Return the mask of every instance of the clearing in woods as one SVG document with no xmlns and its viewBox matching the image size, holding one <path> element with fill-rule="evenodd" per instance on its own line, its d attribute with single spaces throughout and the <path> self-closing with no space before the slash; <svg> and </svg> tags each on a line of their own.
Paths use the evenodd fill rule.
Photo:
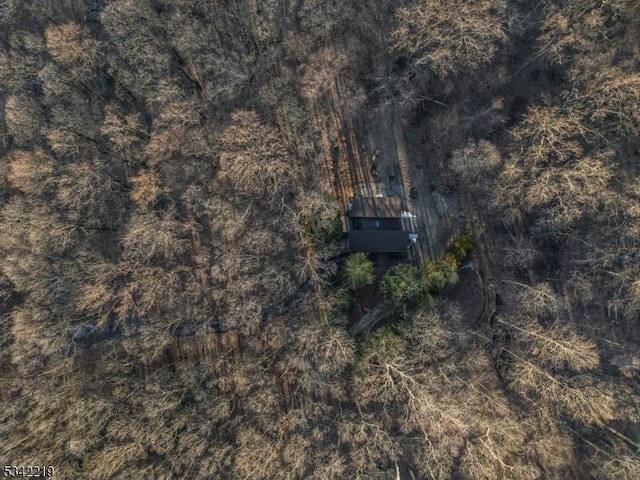
<svg viewBox="0 0 640 480">
<path fill-rule="evenodd" d="M 405 230 L 419 233 L 419 242 L 408 251 L 411 261 L 421 267 L 443 253 L 449 235 L 443 233 L 444 226 L 429 187 L 430 183 L 423 178 L 423 172 L 417 171 L 409 160 L 402 127 L 392 106 L 363 114 L 351 113 L 348 108 L 349 100 L 342 97 L 339 79 L 335 79 L 328 87 L 328 105 L 324 108 L 316 104 L 314 119 L 316 129 L 320 132 L 324 163 L 331 188 L 345 213 L 349 199 L 355 195 L 369 196 L 380 195 L 401 196 L 403 209 L 413 214 L 413 218 L 403 218 Z"/>
</svg>

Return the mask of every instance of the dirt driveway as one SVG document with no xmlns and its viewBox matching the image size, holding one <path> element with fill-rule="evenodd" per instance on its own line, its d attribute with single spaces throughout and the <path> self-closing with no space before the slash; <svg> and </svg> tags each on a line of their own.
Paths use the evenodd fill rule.
<svg viewBox="0 0 640 480">
<path fill-rule="evenodd" d="M 428 262 L 437 258 L 441 255 L 446 247 L 448 236 L 443 237 L 442 232 L 444 225 L 441 217 L 438 213 L 434 199 L 430 189 L 430 183 L 415 167 L 415 161 L 408 156 L 403 130 L 400 121 L 392 108 L 388 108 L 369 115 L 366 131 L 370 150 L 379 152 L 378 159 L 378 170 L 386 173 L 386 178 L 380 179 L 391 185 L 397 184 L 401 187 L 397 190 L 403 199 L 403 207 L 415 217 L 407 220 L 406 228 L 419 234 L 419 240 L 413 255 L 416 262 L 423 268 Z"/>
</svg>

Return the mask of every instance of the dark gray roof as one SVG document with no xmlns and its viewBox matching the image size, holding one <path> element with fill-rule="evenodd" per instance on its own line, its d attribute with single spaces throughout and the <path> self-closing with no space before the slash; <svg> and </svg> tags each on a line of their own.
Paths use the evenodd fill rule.
<svg viewBox="0 0 640 480">
<path fill-rule="evenodd" d="M 406 252 L 409 244 L 409 232 L 398 230 L 353 230 L 349 232 L 348 242 L 349 240 L 349 250 L 356 252 L 384 253 L 401 252 Z"/>
<path fill-rule="evenodd" d="M 349 212 L 349 217 L 372 218 L 401 218 L 401 197 L 364 197 L 358 196 L 351 199 L 351 208 Z"/>
</svg>

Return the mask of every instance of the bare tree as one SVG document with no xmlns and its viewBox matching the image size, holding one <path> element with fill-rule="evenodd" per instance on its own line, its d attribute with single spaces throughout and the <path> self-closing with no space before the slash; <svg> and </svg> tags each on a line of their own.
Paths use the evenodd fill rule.
<svg viewBox="0 0 640 480">
<path fill-rule="evenodd" d="M 41 129 L 43 122 L 43 113 L 40 105 L 34 98 L 26 95 L 12 95 L 7 98 L 5 102 L 5 117 L 8 132 L 12 137 L 15 143 L 20 147 L 28 148 L 40 140 Z"/>
<path fill-rule="evenodd" d="M 468 69 L 475 69 L 491 61 L 501 43 L 505 42 L 506 6 L 504 2 L 479 1 L 471 3 L 459 0 L 452 3 L 441 1 L 432 2 L 420 1 L 413 6 L 401 8 L 396 11 L 397 27 L 391 34 L 390 44 L 397 51 L 411 56 L 417 68 L 426 65 L 439 76 L 444 76 Z"/>
<path fill-rule="evenodd" d="M 131 180 L 133 187 L 131 194 L 131 198 L 141 209 L 149 209 L 156 203 L 161 196 L 164 190 L 161 185 L 158 173 L 154 170 L 150 169 L 142 172 Z"/>
<path fill-rule="evenodd" d="M 60 204 L 66 211 L 66 217 L 70 222 L 89 228 L 115 228 L 120 224 L 125 198 L 122 185 L 108 169 L 104 162 L 96 161 L 88 163 L 79 164 L 67 167 L 65 172 L 58 178 L 58 197 Z"/>
<path fill-rule="evenodd" d="M 86 26 L 73 23 L 67 23 L 60 25 L 52 26 L 48 28 L 45 34 L 47 47 L 52 57 L 62 65 L 69 69 L 71 77 L 77 79 L 84 79 L 91 75 L 99 65 L 101 61 L 101 49 L 100 44 L 90 33 Z"/>
<path fill-rule="evenodd" d="M 35 149 L 34 151 L 18 150 L 14 150 L 9 158 L 9 171 L 7 176 L 9 181 L 13 187 L 31 196 L 46 196 L 50 195 L 55 187 L 58 173 L 53 159 L 41 149 Z"/>
<path fill-rule="evenodd" d="M 187 249 L 187 231 L 183 223 L 176 219 L 174 212 L 169 211 L 159 216 L 152 212 L 135 214 L 130 220 L 122 239 L 123 253 L 125 258 L 138 263 L 146 263 L 156 261 L 172 263 L 179 258 Z"/>
<path fill-rule="evenodd" d="M 60 256 L 78 245 L 78 226 L 64 222 L 57 213 L 53 212 L 48 206 L 40 201 L 30 201 L 20 197 L 16 197 L 2 207 L 2 248 L 7 253 L 28 254 L 42 257 L 51 256 Z"/>
<path fill-rule="evenodd" d="M 466 182 L 472 185 L 478 182 L 486 181 L 487 177 L 491 178 L 502 163 L 501 154 L 495 145 L 485 140 L 480 140 L 471 143 L 463 149 L 457 150 L 453 153 L 451 161 L 451 168 L 462 176 Z"/>
<path fill-rule="evenodd" d="M 140 117 L 136 112 L 126 113 L 113 104 L 107 106 L 103 125 L 101 129 L 103 134 L 108 136 L 111 142 L 120 149 L 126 152 L 134 145 L 142 140 L 146 135 L 142 128 Z"/>
<path fill-rule="evenodd" d="M 553 106 L 533 106 L 528 108 L 523 120 L 512 132 L 515 141 L 521 148 L 519 155 L 527 164 L 538 165 L 561 164 L 581 156 L 583 151 L 579 141 L 580 135 L 584 135 L 586 131 L 579 112 L 569 104 L 563 107 Z"/>
<path fill-rule="evenodd" d="M 246 196 L 271 204 L 273 208 L 278 208 L 286 195 L 295 193 L 300 181 L 298 165 L 291 149 L 282 139 L 276 130 L 262 123 L 255 112 L 247 111 L 239 111 L 232 114 L 232 122 L 223 133 L 220 139 L 223 152 L 220 156 L 221 176 L 230 181 L 234 188 Z"/>
<path fill-rule="evenodd" d="M 533 320 L 510 321 L 503 319 L 497 319 L 499 323 L 515 331 L 531 353 L 542 363 L 557 371 L 564 369 L 569 369 L 577 372 L 590 370 L 598 367 L 600 362 L 599 354 L 594 343 L 576 333 L 570 325 L 555 324 L 545 330 Z"/>
</svg>

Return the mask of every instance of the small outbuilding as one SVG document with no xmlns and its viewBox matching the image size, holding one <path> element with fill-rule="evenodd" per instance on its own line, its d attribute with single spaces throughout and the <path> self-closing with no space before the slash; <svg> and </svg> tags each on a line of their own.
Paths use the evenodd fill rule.
<svg viewBox="0 0 640 480">
<path fill-rule="evenodd" d="M 349 203 L 348 210 L 349 224 L 348 249 L 355 252 L 382 253 L 395 253 L 406 252 L 410 244 L 410 232 L 402 230 L 402 203 L 400 197 L 353 197 Z"/>
</svg>

